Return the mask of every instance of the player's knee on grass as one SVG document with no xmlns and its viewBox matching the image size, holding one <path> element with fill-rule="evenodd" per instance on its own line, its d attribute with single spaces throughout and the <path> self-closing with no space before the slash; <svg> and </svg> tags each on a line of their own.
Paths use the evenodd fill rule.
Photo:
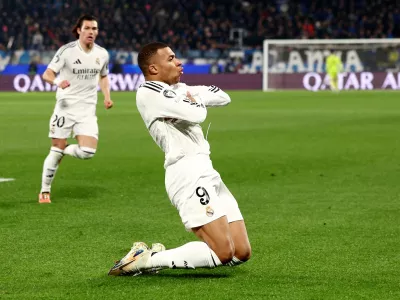
<svg viewBox="0 0 400 300">
<path fill-rule="evenodd" d="M 79 146 L 77 150 L 77 155 L 80 159 L 84 159 L 85 160 L 90 159 L 95 155 L 96 151 L 96 149 L 87 147 L 83 147 Z"/>
<path fill-rule="evenodd" d="M 231 261 L 235 254 L 235 248 L 233 244 L 230 240 L 226 239 L 226 241 L 221 242 L 220 240 L 216 248 L 210 247 L 218 257 L 220 260 L 222 264 L 223 264 L 227 263 Z"/>
<path fill-rule="evenodd" d="M 241 261 L 244 262 L 248 261 L 251 257 L 251 253 L 252 253 L 250 244 L 242 244 L 240 245 L 235 245 L 235 254 L 234 256 Z"/>
</svg>

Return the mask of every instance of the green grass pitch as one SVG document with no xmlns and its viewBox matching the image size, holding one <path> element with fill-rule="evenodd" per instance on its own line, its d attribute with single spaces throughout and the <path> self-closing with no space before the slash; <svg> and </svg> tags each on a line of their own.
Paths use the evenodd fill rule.
<svg viewBox="0 0 400 300">
<path fill-rule="evenodd" d="M 53 184 L 51 205 L 41 205 L 37 203 L 43 161 L 49 150 L 48 123 L 55 102 L 53 93 L 0 93 L 0 177 L 17 179 L 9 182 L 0 182 L 0 299 L 329 299 L 400 299 L 400 98 L 398 92 L 343 92 L 337 95 L 327 92 L 230 92 L 232 103 L 227 107 L 210 109 L 204 128 L 212 121 L 209 136 L 214 166 L 237 199 L 245 218 L 253 250 L 253 257 L 249 262 L 236 268 L 200 269 L 192 271 L 166 270 L 155 276 L 111 277 L 106 275 L 114 261 L 124 256 L 134 241 L 163 242 L 168 249 L 196 239 L 192 234 L 186 232 L 175 209 L 169 202 L 164 187 L 163 155 L 149 135 L 136 109 L 134 93 L 114 93 L 115 108 L 104 111 L 101 100 L 98 106 L 100 134 L 98 152 L 92 160 L 82 161 L 68 157 L 63 160 Z"/>
</svg>

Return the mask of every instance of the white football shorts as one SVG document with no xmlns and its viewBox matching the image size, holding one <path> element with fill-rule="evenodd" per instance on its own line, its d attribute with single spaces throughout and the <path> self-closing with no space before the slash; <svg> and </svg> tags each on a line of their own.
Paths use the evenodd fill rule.
<svg viewBox="0 0 400 300">
<path fill-rule="evenodd" d="M 83 116 L 77 116 L 66 113 L 62 111 L 55 111 L 51 117 L 49 127 L 50 127 L 49 136 L 51 138 L 56 138 L 63 139 L 80 135 L 90 136 L 98 139 L 98 129 L 97 116 L 93 115 Z"/>
<path fill-rule="evenodd" d="M 228 222 L 243 220 L 237 201 L 223 182 L 218 172 L 213 168 L 212 163 L 208 155 L 195 155 L 197 156 L 185 157 L 174 164 L 167 167 L 166 172 L 165 183 L 167 192 L 172 204 L 176 207 L 180 215 L 182 221 L 187 231 L 191 231 L 192 228 L 201 226 L 211 222 L 223 216 L 227 216 Z"/>
</svg>

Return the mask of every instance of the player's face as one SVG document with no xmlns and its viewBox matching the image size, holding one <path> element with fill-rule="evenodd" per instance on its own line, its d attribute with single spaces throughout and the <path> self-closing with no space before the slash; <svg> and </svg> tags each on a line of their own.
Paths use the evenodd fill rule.
<svg viewBox="0 0 400 300">
<path fill-rule="evenodd" d="M 179 82 L 180 78 L 183 73 L 183 67 L 181 61 L 175 57 L 175 53 L 168 47 L 162 49 L 158 49 L 156 56 L 155 54 L 155 59 L 154 63 L 159 72 L 159 76 L 160 80 L 167 83 L 171 85 Z"/>
<path fill-rule="evenodd" d="M 85 20 L 82 25 L 81 28 L 78 28 L 79 39 L 82 43 L 87 44 L 93 44 L 98 34 L 98 28 L 97 21 L 91 21 Z"/>
</svg>

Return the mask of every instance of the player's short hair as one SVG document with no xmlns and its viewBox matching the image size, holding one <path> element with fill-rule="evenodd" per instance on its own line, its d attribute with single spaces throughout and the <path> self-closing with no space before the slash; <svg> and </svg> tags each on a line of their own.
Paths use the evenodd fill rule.
<svg viewBox="0 0 400 300">
<path fill-rule="evenodd" d="M 143 46 L 138 55 L 138 64 L 142 72 L 145 76 L 148 74 L 148 68 L 150 64 L 150 59 L 157 53 L 158 49 L 161 49 L 169 47 L 168 45 L 161 42 L 153 42 Z"/>
<path fill-rule="evenodd" d="M 97 19 L 93 16 L 88 14 L 84 14 L 78 19 L 72 30 L 72 32 L 77 39 L 79 38 L 79 35 L 77 30 L 82 27 L 84 21 L 96 21 L 97 23 Z"/>
</svg>

